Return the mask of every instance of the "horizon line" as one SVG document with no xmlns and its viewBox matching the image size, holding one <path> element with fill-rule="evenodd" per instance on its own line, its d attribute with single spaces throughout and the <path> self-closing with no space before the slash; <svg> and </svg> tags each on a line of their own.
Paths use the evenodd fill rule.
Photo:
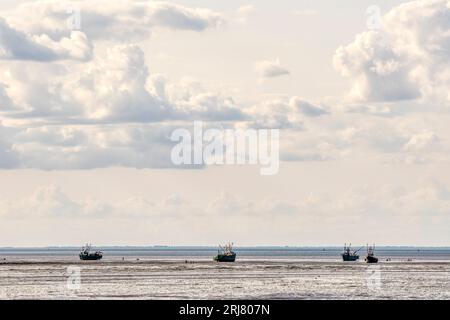
<svg viewBox="0 0 450 320">
<path fill-rule="evenodd" d="M 93 247 L 102 248 L 207 248 L 218 247 L 218 245 L 93 245 Z M 234 247 L 239 248 L 319 248 L 340 248 L 344 245 L 234 245 Z M 28 246 L 0 246 L 0 250 L 5 249 L 41 249 L 64 248 L 79 248 L 85 245 L 56 245 L 34 246 Z M 446 246 L 447 245 L 401 245 L 397 244 L 391 245 L 376 245 L 375 243 L 375 247 L 392 248 L 443 248 L 450 248 L 450 244 Z M 366 245 L 354 245 L 351 247 L 365 247 Z"/>
</svg>

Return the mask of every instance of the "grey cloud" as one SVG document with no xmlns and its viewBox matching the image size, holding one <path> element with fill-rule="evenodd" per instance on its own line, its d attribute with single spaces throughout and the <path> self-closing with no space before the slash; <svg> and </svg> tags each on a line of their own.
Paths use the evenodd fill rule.
<svg viewBox="0 0 450 320">
<path fill-rule="evenodd" d="M 11 60 L 28 60 L 48 62 L 48 61 L 63 60 L 67 59 L 84 61 L 89 59 L 92 55 L 92 47 L 83 33 L 79 32 L 74 32 L 69 35 L 69 38 L 63 38 L 59 41 L 54 41 L 44 35 L 37 37 L 33 37 L 22 32 L 12 28 L 6 23 L 4 19 L 0 18 L 0 59 Z"/>
<path fill-rule="evenodd" d="M 18 167 L 20 161 L 17 154 L 11 149 L 11 144 L 8 144 L 4 142 L 0 141 L 0 168 L 5 169 L 12 169 Z"/>
<path fill-rule="evenodd" d="M 146 1 L 134 1 L 130 0 L 120 1 L 116 0 L 70 1 L 38 1 L 21 5 L 14 16 L 9 19 L 22 29 L 34 34 L 47 34 L 54 38 L 64 37 L 70 31 L 67 25 L 68 19 L 72 18 L 72 13 L 68 13 L 68 8 L 73 8 L 75 13 L 80 12 L 80 28 L 90 39 L 101 40 L 115 40 L 130 41 L 141 40 L 149 37 L 153 28 L 158 27 L 163 27 L 171 29 L 201 31 L 219 26 L 224 19 L 217 13 L 207 9 L 190 8 L 168 2 Z"/>
<path fill-rule="evenodd" d="M 255 63 L 255 70 L 261 78 L 273 78 L 290 74 L 290 72 L 287 68 L 283 67 L 278 59 L 277 60 L 271 61 L 270 60 L 262 61 Z"/>
<path fill-rule="evenodd" d="M 324 115 L 330 113 L 322 107 L 301 99 L 297 97 L 293 97 L 290 103 L 294 105 L 303 115 L 311 117 L 316 117 Z"/>
<path fill-rule="evenodd" d="M 0 119 L 0 168 L 5 169 L 12 169 L 18 167 L 20 163 L 20 159 L 18 154 L 14 151 L 12 141 L 15 134 L 17 130 L 3 126 Z"/>
<path fill-rule="evenodd" d="M 159 26 L 163 26 L 175 29 L 182 29 L 187 30 L 202 31 L 212 26 L 218 26 L 222 21 L 219 15 L 209 10 L 203 9 L 191 9 L 168 3 L 159 3 L 150 8 L 150 16 L 148 19 L 150 23 Z"/>
<path fill-rule="evenodd" d="M 0 83 L 0 113 L 1 111 L 12 110 L 13 108 L 13 104 L 6 91 L 5 85 L 4 85 Z"/>
<path fill-rule="evenodd" d="M 254 106 L 246 110 L 247 119 L 250 124 L 250 126 L 260 128 L 272 128 L 285 129 L 304 130 L 304 121 L 308 118 L 318 118 L 330 113 L 323 107 L 317 104 L 296 96 L 292 97 L 268 100 Z"/>
<path fill-rule="evenodd" d="M 75 126 L 53 126 L 30 129 L 16 130 L 16 134 L 10 133 L 9 138 L 15 142 L 14 155 L 19 160 L 16 166 L 23 168 L 36 168 L 44 170 L 56 170 L 89 169 L 111 167 L 162 168 L 173 167 L 170 157 L 170 152 L 173 145 L 169 138 L 173 127 L 162 125 L 137 125 Z"/>
</svg>

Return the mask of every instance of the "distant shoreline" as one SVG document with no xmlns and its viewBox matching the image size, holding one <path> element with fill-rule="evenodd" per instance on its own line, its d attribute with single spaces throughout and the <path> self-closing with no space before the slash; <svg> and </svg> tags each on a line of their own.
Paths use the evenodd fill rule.
<svg viewBox="0 0 450 320">
<path fill-rule="evenodd" d="M 123 260 L 145 260 L 150 261 L 162 260 L 195 261 L 210 260 L 218 253 L 218 247 L 200 246 L 148 246 L 144 247 L 128 246 L 122 247 L 116 246 L 105 247 L 97 246 L 92 249 L 103 252 L 103 260 L 114 261 Z M 238 261 L 248 261 L 252 260 L 259 261 L 310 261 L 338 261 L 342 260 L 343 247 L 234 247 Z M 450 261 L 450 247 L 420 247 L 380 246 L 375 248 L 375 255 L 382 261 L 390 262 L 399 261 Z M 10 248 L 0 248 L 0 259 L 23 261 L 54 261 L 58 260 L 69 261 L 79 259 L 80 247 L 58 247 Z M 354 250 L 359 252 L 360 260 L 363 261 L 367 251 L 365 246 L 353 246 Z"/>
<path fill-rule="evenodd" d="M 127 245 L 93 245 L 97 248 L 111 250 L 120 250 L 124 249 L 128 250 L 151 249 L 157 250 L 161 249 L 165 250 L 170 249 L 181 249 L 185 250 L 190 249 L 215 249 L 219 246 L 207 245 L 176 245 L 172 246 L 158 245 L 139 246 Z M 274 246 L 235 246 L 235 248 L 247 249 L 266 250 L 276 249 L 279 250 L 308 250 L 329 249 L 331 250 L 342 249 L 343 245 L 325 246 Z M 63 250 L 81 249 L 82 245 L 77 246 L 10 246 L 0 247 L 0 251 L 3 250 Z M 379 245 L 375 246 L 380 250 L 384 249 L 417 250 L 435 249 L 438 250 L 450 250 L 450 246 L 418 246 L 396 245 Z M 367 245 L 353 245 L 354 248 L 364 247 Z"/>
</svg>

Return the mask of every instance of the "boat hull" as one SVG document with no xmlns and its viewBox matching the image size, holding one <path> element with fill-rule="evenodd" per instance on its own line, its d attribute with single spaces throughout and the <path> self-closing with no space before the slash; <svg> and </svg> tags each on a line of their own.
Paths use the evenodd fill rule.
<svg viewBox="0 0 450 320">
<path fill-rule="evenodd" d="M 218 254 L 220 255 L 215 256 L 214 259 L 215 261 L 220 262 L 235 262 L 236 258 L 236 254 L 228 255 Z"/>
<path fill-rule="evenodd" d="M 100 260 L 102 259 L 102 255 L 100 254 L 93 254 L 85 255 L 81 254 L 79 256 L 81 261 L 82 260 L 90 260 L 88 261 Z"/>
<path fill-rule="evenodd" d="M 359 257 L 358 255 L 342 255 L 343 261 L 352 261 L 350 262 L 356 261 L 360 258 Z"/>
<path fill-rule="evenodd" d="M 367 256 L 365 260 L 367 263 L 378 263 L 378 258 L 371 256 Z"/>
</svg>

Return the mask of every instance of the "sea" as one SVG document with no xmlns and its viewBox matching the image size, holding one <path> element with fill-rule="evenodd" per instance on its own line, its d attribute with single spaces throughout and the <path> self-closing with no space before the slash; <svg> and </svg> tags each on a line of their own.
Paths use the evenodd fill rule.
<svg viewBox="0 0 450 320">
<path fill-rule="evenodd" d="M 216 247 L 173 247 L 169 246 L 123 247 L 100 247 L 94 249 L 103 251 L 104 257 L 101 261 L 81 261 L 78 256 L 80 248 L 70 247 L 26 248 L 0 248 L 0 299 L 147 299 L 321 299 L 350 299 L 363 300 L 396 299 L 400 300 L 421 299 L 450 299 L 450 248 L 438 247 L 377 247 L 374 252 L 379 259 L 377 264 L 364 263 L 365 247 L 359 252 L 360 260 L 356 262 L 343 262 L 341 257 L 342 247 L 236 247 L 237 259 L 235 263 L 217 263 L 211 258 L 218 252 Z"/>
</svg>

